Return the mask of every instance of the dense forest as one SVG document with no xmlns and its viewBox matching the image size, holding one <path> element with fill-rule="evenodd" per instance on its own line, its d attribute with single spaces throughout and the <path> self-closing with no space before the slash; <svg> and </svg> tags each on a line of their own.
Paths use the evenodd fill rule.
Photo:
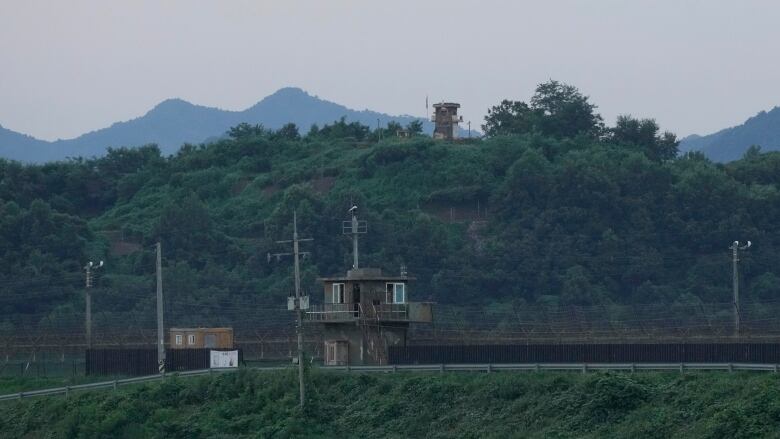
<svg viewBox="0 0 780 439">
<path fill-rule="evenodd" d="M 183 379 L 169 378 L 164 383 L 134 386 L 113 391 L 73 392 L 69 398 L 55 397 L 22 400 L 0 404 L 0 431 L 8 438 L 192 438 L 196 437 L 231 438 L 455 438 L 735 438 L 778 437 L 777 420 L 780 404 L 777 375 L 769 373 L 740 374 L 703 373 L 573 374 L 560 373 L 422 374 L 347 374 L 313 371 L 309 377 L 307 407 L 302 412 L 297 405 L 296 377 L 289 371 L 270 372 L 245 369 L 231 374 Z"/>
<path fill-rule="evenodd" d="M 396 138 L 397 123 L 377 130 L 344 119 L 300 133 L 292 123 L 276 131 L 245 123 L 232 128 L 226 138 L 209 144 L 185 145 L 173 156 L 163 156 L 155 145 L 112 149 L 102 158 L 77 158 L 37 166 L 0 160 L 0 325 L 11 326 L 22 316 L 32 320 L 82 314 L 85 262 L 106 260 L 95 279 L 95 308 L 116 313 L 145 312 L 154 308 L 154 242 L 162 241 L 167 315 L 197 309 L 205 316 L 225 310 L 251 314 L 251 303 L 282 307 L 291 287 L 291 260 L 268 258 L 269 253 L 290 251 L 277 241 L 291 238 L 293 209 L 297 212 L 300 236 L 315 238 L 303 245 L 312 255 L 303 261 L 304 286 L 309 292 L 319 292 L 316 277 L 345 271 L 351 264 L 350 244 L 341 229 L 351 204 L 359 205 L 359 217 L 368 221 L 369 232 L 361 242 L 361 263 L 395 273 L 403 264 L 416 279 L 411 298 L 454 304 L 487 305 L 496 303 L 562 305 L 731 302 L 731 242 L 751 239 L 754 247 L 741 255 L 742 295 L 744 301 L 771 301 L 780 293 L 780 153 L 763 153 L 752 147 L 741 160 L 717 165 L 698 153 L 678 155 L 675 135 L 662 132 L 653 120 L 621 116 L 612 128 L 606 125 L 591 102 L 574 87 L 552 81 L 539 86 L 530 102 L 504 101 L 489 110 L 484 127 L 486 138 L 446 142 L 419 135 L 420 126 L 410 126 L 411 138 Z"/>
</svg>

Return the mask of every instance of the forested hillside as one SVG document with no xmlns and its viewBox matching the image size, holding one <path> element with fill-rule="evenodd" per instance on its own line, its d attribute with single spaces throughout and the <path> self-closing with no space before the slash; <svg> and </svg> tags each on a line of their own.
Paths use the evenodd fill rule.
<svg viewBox="0 0 780 439">
<path fill-rule="evenodd" d="M 361 242 L 361 265 L 380 266 L 392 274 L 403 265 L 418 279 L 411 292 L 413 299 L 462 304 L 601 304 L 729 302 L 731 298 L 731 242 L 752 239 L 754 246 L 741 257 L 743 301 L 774 301 L 780 291 L 780 191 L 780 153 L 752 154 L 726 165 L 712 163 L 699 153 L 677 157 L 674 135 L 661 134 L 653 121 L 621 117 L 613 128 L 606 128 L 582 95 L 560 95 L 560 89 L 539 92 L 531 105 L 507 101 L 494 108 L 485 125 L 488 140 L 448 143 L 421 136 L 398 140 L 390 127 L 382 135 L 358 123 L 336 122 L 300 135 L 293 124 L 276 131 L 243 124 L 230 130 L 230 137 L 208 145 L 185 145 L 173 156 L 163 156 L 156 146 L 112 150 L 104 157 L 28 166 L 0 161 L 0 322 L 8 327 L 24 316 L 31 321 L 80 314 L 83 307 L 83 265 L 89 260 L 106 260 L 96 279 L 95 308 L 110 313 L 144 312 L 154 309 L 154 242 L 162 241 L 167 315 L 175 316 L 187 304 L 190 317 L 196 308 L 206 317 L 226 309 L 251 315 L 252 309 L 236 303 L 264 303 L 282 306 L 291 288 L 290 260 L 268 259 L 266 254 L 290 250 L 275 241 L 290 238 L 293 208 L 297 210 L 300 236 L 315 238 L 304 246 L 312 255 L 303 262 L 304 287 L 318 293 L 316 277 L 345 271 L 351 265 L 350 242 L 340 233 L 350 205 L 358 204 L 360 218 L 368 221 L 370 231 Z M 584 119 L 560 102 L 576 104 L 594 117 Z M 569 115 L 574 114 L 582 128 L 572 130 Z"/>
</svg>

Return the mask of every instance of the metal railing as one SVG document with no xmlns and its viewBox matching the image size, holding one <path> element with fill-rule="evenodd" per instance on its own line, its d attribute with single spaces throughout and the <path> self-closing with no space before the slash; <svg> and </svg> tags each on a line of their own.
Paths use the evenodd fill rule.
<svg viewBox="0 0 780 439">
<path fill-rule="evenodd" d="M 89 383 L 62 387 L 24 391 L 10 394 L 0 395 L 0 401 L 4 401 L 27 398 L 37 396 L 62 395 L 69 395 L 72 391 L 107 389 L 116 389 L 120 386 L 158 381 L 175 376 L 183 377 L 205 375 L 216 373 L 231 372 L 238 369 L 208 369 L 188 371 L 166 374 L 161 374 L 128 378 L 99 382 Z M 287 368 L 287 366 L 282 367 L 268 367 L 264 369 L 278 369 Z"/>
<path fill-rule="evenodd" d="M 506 371 L 531 371 L 535 372 L 548 371 L 573 371 L 577 372 L 602 371 L 622 371 L 626 372 L 649 371 L 673 371 L 677 372 L 696 371 L 725 371 L 729 372 L 742 371 L 762 371 L 778 373 L 780 365 L 776 364 L 732 363 L 514 363 L 488 363 L 484 364 L 436 364 L 402 365 L 360 366 L 328 366 L 320 368 L 326 370 L 356 372 L 399 372 L 403 371 L 426 372 L 483 372 Z"/>
<path fill-rule="evenodd" d="M 352 303 L 345 303 L 341 304 L 335 303 L 329 303 L 327 304 L 311 305 L 309 310 L 305 312 L 305 317 L 307 320 L 318 321 L 347 321 L 357 319 L 361 313 L 360 304 Z"/>
<path fill-rule="evenodd" d="M 662 371 L 683 373 L 691 371 L 723 371 L 727 372 L 748 371 L 757 371 L 778 373 L 780 365 L 776 364 L 742 363 L 515 363 L 495 364 L 440 364 L 406 365 L 338 366 L 322 366 L 317 368 L 324 371 L 369 373 L 374 372 L 386 373 L 403 372 L 483 372 L 487 373 L 503 371 L 558 372 L 564 371 L 586 373 L 594 371 L 621 371 L 625 372 Z M 232 368 L 228 369 L 210 369 L 187 371 L 161 375 L 153 375 L 45 389 L 34 390 L 0 395 L 0 401 L 16 400 L 38 396 L 67 395 L 75 391 L 106 389 L 116 389 L 121 386 L 159 381 L 175 376 L 180 377 L 198 376 L 235 371 L 240 369 Z M 264 367 L 252 367 L 247 369 L 267 371 L 289 369 L 297 366 L 268 366 Z"/>
<path fill-rule="evenodd" d="M 350 303 L 343 304 L 329 304 L 311 305 L 309 310 L 306 313 L 306 319 L 313 321 L 348 321 L 360 319 L 373 320 L 399 320 L 403 321 L 409 319 L 408 304 L 382 304 L 376 305 L 372 304 Z"/>
</svg>

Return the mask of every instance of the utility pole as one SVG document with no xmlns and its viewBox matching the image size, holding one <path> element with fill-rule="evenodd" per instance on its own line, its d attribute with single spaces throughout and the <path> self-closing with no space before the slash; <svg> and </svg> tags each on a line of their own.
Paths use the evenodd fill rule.
<svg viewBox="0 0 780 439">
<path fill-rule="evenodd" d="M 382 133 L 380 129 L 380 120 L 381 119 L 377 118 L 377 125 L 378 141 L 380 141 L 381 143 L 382 137 Z"/>
<path fill-rule="evenodd" d="M 85 323 L 86 341 L 87 349 L 92 349 L 92 325 L 91 302 L 91 289 L 93 285 L 93 275 L 94 277 L 93 269 L 96 270 L 103 266 L 103 262 L 102 260 L 96 265 L 91 261 L 88 262 L 84 268 L 86 274 L 85 287 Z"/>
<path fill-rule="evenodd" d="M 739 262 L 738 253 L 739 250 L 747 250 L 752 244 L 750 240 L 744 245 L 740 245 L 739 241 L 734 241 L 730 248 L 732 251 L 733 273 L 733 295 L 734 317 L 734 330 L 735 337 L 739 337 L 740 333 L 740 319 L 739 296 L 738 260 Z"/>
<path fill-rule="evenodd" d="M 272 255 L 278 258 L 282 256 L 293 256 L 294 260 L 294 274 L 295 296 L 293 301 L 288 300 L 288 310 L 296 311 L 297 352 L 298 371 L 299 379 L 299 391 L 300 407 L 303 408 L 305 404 L 304 360 L 303 339 L 303 311 L 309 308 L 308 296 L 301 296 L 300 267 L 299 261 L 301 256 L 309 255 L 309 252 L 299 252 L 299 243 L 306 241 L 313 241 L 313 238 L 299 239 L 297 229 L 297 215 L 294 209 L 293 224 L 293 240 L 277 241 L 277 243 L 293 243 L 293 253 L 277 253 Z M 269 263 L 271 258 L 272 254 L 268 253 L 268 257 Z"/>
<path fill-rule="evenodd" d="M 468 137 L 470 140 L 471 136 L 471 121 L 468 121 Z"/>
<path fill-rule="evenodd" d="M 156 242 L 156 281 L 157 287 L 156 291 L 157 309 L 157 323 L 158 367 L 159 373 L 164 374 L 165 372 L 165 355 L 164 338 L 163 315 L 163 303 L 162 280 L 161 253 L 161 242 Z"/>
</svg>

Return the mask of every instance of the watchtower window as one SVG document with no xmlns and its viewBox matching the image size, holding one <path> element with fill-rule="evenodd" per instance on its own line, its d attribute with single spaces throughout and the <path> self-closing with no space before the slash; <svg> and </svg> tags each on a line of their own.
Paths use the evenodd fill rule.
<svg viewBox="0 0 780 439">
<path fill-rule="evenodd" d="M 189 336 L 188 334 L 188 341 L 187 339 L 188 345 L 194 345 L 195 343 L 195 336 L 194 334 L 190 334 Z"/>
<path fill-rule="evenodd" d="M 341 283 L 334 283 L 332 286 L 332 303 L 339 304 L 344 303 L 345 299 L 345 284 Z"/>
<path fill-rule="evenodd" d="M 178 345 L 182 345 L 183 340 L 183 336 L 179 334 L 178 333 L 175 337 L 175 344 Z"/>
<path fill-rule="evenodd" d="M 405 284 L 403 283 L 387 283 L 387 292 L 389 296 L 388 301 L 392 298 L 392 303 L 401 304 L 406 303 Z"/>
</svg>

